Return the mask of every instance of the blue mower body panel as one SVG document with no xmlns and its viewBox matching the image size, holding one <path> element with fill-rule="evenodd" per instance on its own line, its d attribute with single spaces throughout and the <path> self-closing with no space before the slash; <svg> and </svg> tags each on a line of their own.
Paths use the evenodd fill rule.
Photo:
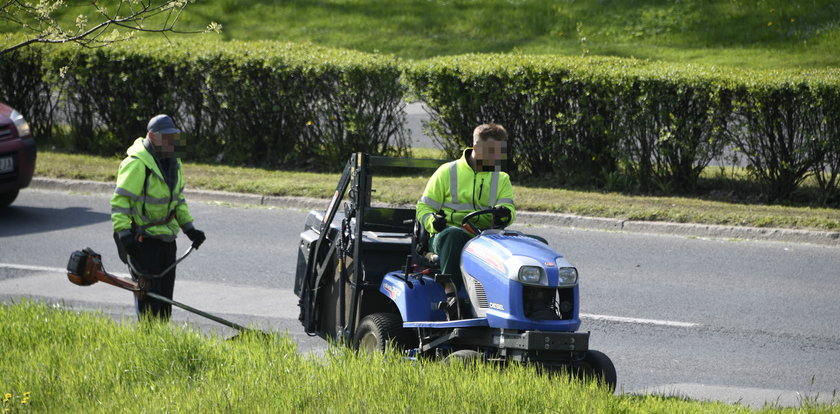
<svg viewBox="0 0 840 414">
<path fill-rule="evenodd" d="M 463 251 L 461 266 L 465 287 L 458 293 L 462 300 L 468 298 L 474 313 L 464 320 L 447 321 L 445 311 L 438 309 L 438 304 L 446 299 L 443 286 L 427 276 L 407 276 L 402 272 L 396 271 L 388 273 L 383 280 L 380 291 L 391 299 L 398 308 L 406 328 L 432 327 L 437 328 L 486 326 L 491 328 L 564 332 L 574 332 L 580 327 L 579 308 L 579 297 L 576 270 L 558 253 L 542 242 L 516 231 L 495 231 L 489 230 L 468 242 Z M 539 276 L 527 283 L 520 280 L 519 274 L 523 267 L 528 267 L 531 273 Z M 561 268 L 568 274 L 573 271 L 575 276 L 573 281 L 560 277 Z M 545 313 L 551 307 L 565 310 Z"/>
<path fill-rule="evenodd" d="M 428 276 L 406 282 L 402 272 L 395 271 L 386 274 L 379 290 L 391 299 L 399 309 L 403 322 L 430 321 L 446 321 L 446 316 L 444 311 L 440 309 L 434 309 L 434 305 L 446 299 L 443 287 Z"/>
</svg>

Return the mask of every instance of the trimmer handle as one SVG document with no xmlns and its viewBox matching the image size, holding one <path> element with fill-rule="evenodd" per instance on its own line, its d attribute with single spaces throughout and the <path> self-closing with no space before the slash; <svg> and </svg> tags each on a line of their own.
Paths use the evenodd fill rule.
<svg viewBox="0 0 840 414">
<path fill-rule="evenodd" d="M 135 276 L 140 277 L 147 279 L 154 279 L 159 278 L 166 274 L 188 256 L 197 246 L 194 244 L 189 247 L 189 248 L 184 254 L 171 265 L 159 273 L 157 274 L 146 274 L 140 271 L 134 264 L 130 254 L 128 257 L 128 265 L 131 271 Z"/>
</svg>

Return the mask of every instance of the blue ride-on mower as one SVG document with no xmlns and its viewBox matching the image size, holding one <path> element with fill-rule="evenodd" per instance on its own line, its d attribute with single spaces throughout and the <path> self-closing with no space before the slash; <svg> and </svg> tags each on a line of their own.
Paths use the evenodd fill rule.
<svg viewBox="0 0 840 414">
<path fill-rule="evenodd" d="M 605 354 L 589 348 L 589 332 L 580 332 L 578 271 L 564 257 L 542 241 L 519 232 L 502 228 L 478 229 L 470 222 L 474 217 L 494 212 L 492 207 L 479 210 L 464 217 L 463 226 L 476 235 L 465 246 L 461 258 L 463 285 L 457 288 L 458 301 L 454 310 L 445 292 L 452 291 L 452 277 L 440 274 L 436 256 L 427 252 L 428 234 L 416 221 L 414 209 L 376 206 L 371 201 L 374 174 L 393 175 L 395 170 L 434 170 L 444 161 L 380 157 L 357 153 L 348 162 L 326 211 L 311 211 L 307 217 L 299 248 L 295 290 L 300 299 L 300 319 L 307 333 L 369 351 L 382 350 L 392 345 L 415 357 L 478 359 L 502 363 L 517 362 L 537 365 L 542 372 L 564 372 L 594 378 L 614 391 L 617 379 L 614 365 Z"/>
</svg>

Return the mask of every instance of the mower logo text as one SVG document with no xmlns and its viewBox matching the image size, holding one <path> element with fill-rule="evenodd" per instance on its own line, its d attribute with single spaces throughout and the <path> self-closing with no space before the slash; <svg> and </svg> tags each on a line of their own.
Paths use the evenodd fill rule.
<svg viewBox="0 0 840 414">
<path fill-rule="evenodd" d="M 505 310 L 503 305 L 501 304 L 496 303 L 492 302 L 489 302 L 489 306 L 490 308 L 498 310 L 503 311 Z"/>
<path fill-rule="evenodd" d="M 395 299 L 402 294 L 401 290 L 397 287 L 389 284 L 384 284 L 383 289 L 388 292 L 388 294 L 391 299 Z"/>
</svg>

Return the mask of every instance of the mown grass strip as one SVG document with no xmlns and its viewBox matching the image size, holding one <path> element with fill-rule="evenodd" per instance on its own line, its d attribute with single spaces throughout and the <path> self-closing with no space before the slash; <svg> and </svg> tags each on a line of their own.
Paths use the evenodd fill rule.
<svg viewBox="0 0 840 414">
<path fill-rule="evenodd" d="M 514 185 L 517 207 L 525 211 L 542 211 L 634 220 L 784 228 L 840 231 L 840 209 L 737 203 L 685 197 L 658 197 L 582 191 Z M 195 188 L 272 195 L 329 198 L 335 189 L 339 174 L 277 171 L 264 169 L 187 163 L 184 168 L 189 188 Z M 36 177 L 68 178 L 109 182 L 114 180 L 120 159 L 43 151 L 37 156 Z M 375 177 L 376 199 L 383 202 L 397 204 L 414 204 L 424 188 L 428 176 L 418 175 L 403 177 Z M 432 153 L 427 151 L 419 154 L 425 156 Z"/>
<path fill-rule="evenodd" d="M 191 328 L 157 323 L 118 323 L 103 315 L 65 309 L 27 301 L 0 305 L 0 394 L 10 394 L 3 406 L 13 412 L 111 413 L 116 412 L 444 412 L 703 413 L 732 413 L 753 412 L 746 407 L 659 396 L 613 395 L 593 383 L 583 384 L 564 377 L 544 377 L 528 367 L 510 366 L 504 369 L 488 365 L 444 364 L 432 361 L 408 361 L 393 353 L 385 355 L 359 355 L 342 347 L 330 348 L 323 356 L 299 354 L 293 341 L 284 335 L 246 336 L 233 342 L 200 333 Z M 815 403 L 805 398 L 801 410 L 766 407 L 760 413 L 803 412 L 813 413 L 836 412 L 840 407 Z"/>
</svg>

